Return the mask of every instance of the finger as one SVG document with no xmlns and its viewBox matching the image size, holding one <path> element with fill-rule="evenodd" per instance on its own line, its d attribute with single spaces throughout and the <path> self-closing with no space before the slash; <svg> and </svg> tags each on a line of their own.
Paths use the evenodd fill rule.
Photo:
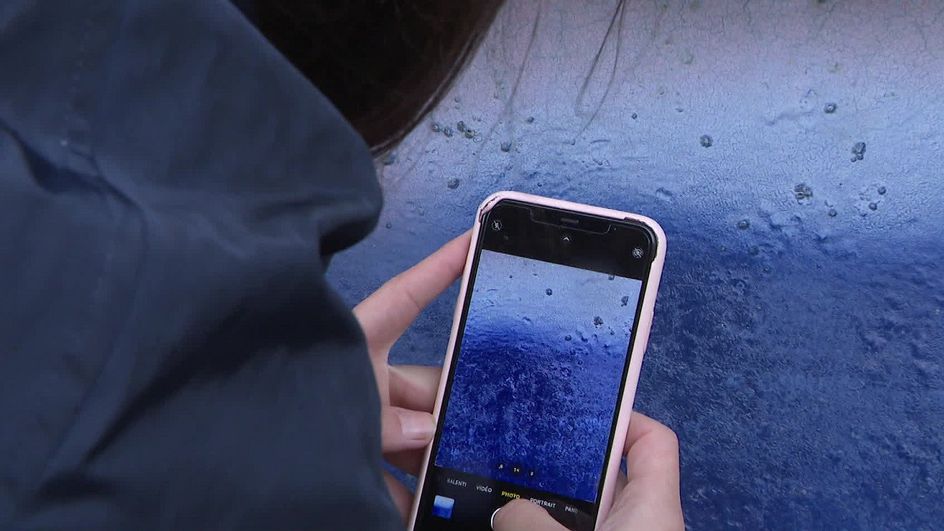
<svg viewBox="0 0 944 531">
<path fill-rule="evenodd" d="M 428 304 L 451 284 L 461 274 L 470 245 L 470 233 L 466 232 L 448 243 L 418 264 L 388 281 L 379 289 L 354 308 L 354 312 L 366 335 L 371 352 L 386 352 Z"/>
<path fill-rule="evenodd" d="M 411 509 L 413 495 L 403 484 L 389 473 L 384 470 L 383 475 L 385 483 L 386 483 L 392 499 L 405 523 Z"/>
<path fill-rule="evenodd" d="M 626 528 L 660 530 L 684 530 L 684 519 L 681 507 L 679 484 L 679 460 L 678 439 L 671 429 L 641 414 L 633 412 L 626 442 L 627 454 L 628 482 L 616 499 L 611 514 L 623 513 L 632 525 Z"/>
<path fill-rule="evenodd" d="M 388 367 L 389 390 L 391 405 L 418 411 L 432 412 L 436 399 L 442 370 L 438 367 L 433 367 L 410 365 L 402 365 Z"/>
<path fill-rule="evenodd" d="M 679 447 L 677 437 L 673 431 L 666 426 L 638 412 L 633 412 L 626 439 L 626 454 L 628 478 L 630 483 L 640 480 L 651 480 L 663 484 L 664 487 L 678 492 L 679 478 Z"/>
<path fill-rule="evenodd" d="M 626 474 L 620 471 L 617 478 L 616 483 L 616 488 L 615 492 L 619 495 L 626 486 L 628 481 Z"/>
<path fill-rule="evenodd" d="M 384 453 L 423 448 L 431 441 L 435 429 L 435 425 L 431 414 L 402 408 L 386 406 L 382 408 L 381 418 L 382 424 L 382 449 Z"/>
<path fill-rule="evenodd" d="M 498 510 L 495 514 L 492 521 L 492 530 L 499 531 L 567 531 L 566 527 L 555 521 L 546 510 L 529 501 L 516 498 Z"/>
<path fill-rule="evenodd" d="M 425 446 L 424 448 L 394 452 L 384 454 L 384 458 L 389 464 L 406 473 L 411 475 L 418 476 L 420 471 L 425 453 Z"/>
</svg>

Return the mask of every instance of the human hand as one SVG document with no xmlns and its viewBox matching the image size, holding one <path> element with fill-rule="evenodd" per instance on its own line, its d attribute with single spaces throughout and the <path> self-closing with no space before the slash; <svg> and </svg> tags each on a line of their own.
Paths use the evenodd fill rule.
<svg viewBox="0 0 944 531">
<path fill-rule="evenodd" d="M 600 527 L 601 531 L 679 531 L 684 529 L 684 522 L 680 499 L 679 464 L 678 440 L 674 432 L 664 425 L 642 414 L 633 412 L 625 444 L 628 478 L 620 473 L 613 505 Z M 565 527 L 552 518 L 546 510 L 529 501 L 518 499 L 508 503 L 497 512 L 494 518 L 494 531 L 566 531 Z"/>
<path fill-rule="evenodd" d="M 353 311 L 365 334 L 381 400 L 382 412 L 382 450 L 386 461 L 407 473 L 418 474 L 423 457 L 423 450 L 433 437 L 435 424 L 432 414 L 440 377 L 441 369 L 436 367 L 406 366 L 389 366 L 388 359 L 390 349 L 426 306 L 454 282 L 462 272 L 470 243 L 470 233 L 465 233 L 451 241 L 415 266 L 391 279 L 357 306 Z M 408 489 L 385 470 L 384 476 L 392 497 L 404 519 L 409 515 L 413 495 Z"/>
</svg>

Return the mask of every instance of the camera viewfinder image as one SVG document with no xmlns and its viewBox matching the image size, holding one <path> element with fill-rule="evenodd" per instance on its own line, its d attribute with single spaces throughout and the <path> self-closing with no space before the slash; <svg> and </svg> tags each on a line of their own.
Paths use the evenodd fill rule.
<svg viewBox="0 0 944 531">
<path fill-rule="evenodd" d="M 623 374 L 641 283 L 637 280 L 484 250 L 480 260 L 434 465 L 507 482 L 579 500 L 595 502 Z"/>
</svg>

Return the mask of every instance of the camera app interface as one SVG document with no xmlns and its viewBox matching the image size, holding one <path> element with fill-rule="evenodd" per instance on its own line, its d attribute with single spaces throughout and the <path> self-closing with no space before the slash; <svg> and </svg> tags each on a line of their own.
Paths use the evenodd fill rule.
<svg viewBox="0 0 944 531">
<path fill-rule="evenodd" d="M 481 251 L 458 354 L 454 359 L 454 373 L 434 453 L 416 529 L 488 529 L 493 510 L 518 496 L 538 503 L 571 529 L 591 529 L 618 401 L 642 282 L 634 279 L 488 250 Z"/>
</svg>

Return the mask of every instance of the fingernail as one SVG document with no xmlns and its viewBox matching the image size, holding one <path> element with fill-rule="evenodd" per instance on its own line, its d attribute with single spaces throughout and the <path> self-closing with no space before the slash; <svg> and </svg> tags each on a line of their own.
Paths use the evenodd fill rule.
<svg viewBox="0 0 944 531">
<path fill-rule="evenodd" d="M 396 409 L 400 421 L 402 433 L 407 439 L 414 440 L 427 440 L 431 439 L 435 430 L 435 425 L 432 417 L 429 413 L 400 409 Z"/>
</svg>

